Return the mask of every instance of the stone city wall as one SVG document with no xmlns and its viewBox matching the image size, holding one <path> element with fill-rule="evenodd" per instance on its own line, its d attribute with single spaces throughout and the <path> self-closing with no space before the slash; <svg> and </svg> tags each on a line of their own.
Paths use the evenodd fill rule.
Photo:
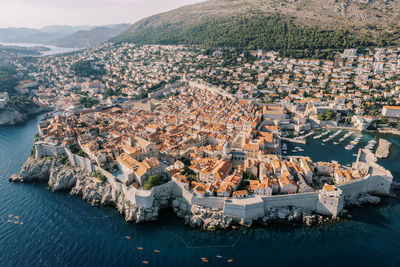
<svg viewBox="0 0 400 267">
<path fill-rule="evenodd" d="M 218 87 L 211 84 L 207 83 L 203 81 L 196 80 L 194 81 L 188 81 L 188 83 L 189 87 L 198 88 L 198 89 L 207 90 L 214 93 L 227 97 L 231 99 L 236 99 L 231 94 Z"/>
<path fill-rule="evenodd" d="M 67 155 L 69 159 L 69 160 L 73 166 L 79 167 L 89 172 L 92 172 L 94 169 L 94 164 L 91 160 L 77 155 L 71 152 L 70 149 L 66 148 L 64 148 L 65 152 Z"/>
<path fill-rule="evenodd" d="M 260 197 L 256 197 L 251 200 L 251 204 L 245 203 L 251 199 L 246 199 L 240 200 L 237 199 L 233 200 L 231 199 L 226 201 L 224 207 L 224 215 L 231 217 L 237 220 L 242 220 L 240 219 L 249 220 L 254 220 L 265 216 L 264 202 Z"/>
<path fill-rule="evenodd" d="M 284 207 L 291 206 L 301 208 L 312 211 L 314 211 L 316 206 L 316 202 L 318 201 L 318 192 L 312 192 L 310 193 L 302 193 L 282 195 L 273 196 L 265 197 L 260 197 L 264 202 L 264 209 L 267 210 L 277 207 Z"/>
<path fill-rule="evenodd" d="M 36 142 L 34 146 L 36 151 L 35 154 L 35 158 L 49 157 L 58 156 L 65 156 L 66 154 L 64 147 L 51 145 L 52 144 L 48 144 L 41 142 Z"/>
<path fill-rule="evenodd" d="M 193 204 L 206 207 L 212 209 L 217 209 L 219 210 L 224 208 L 225 199 L 220 197 L 194 197 L 192 200 L 192 204 Z"/>
<path fill-rule="evenodd" d="M 87 170 L 99 170 L 107 177 L 108 181 L 115 190 L 122 192 L 125 196 L 132 204 L 145 208 L 152 208 L 155 198 L 162 196 L 170 196 L 174 198 L 181 197 L 186 201 L 188 205 L 194 205 L 203 206 L 212 209 L 224 211 L 224 215 L 235 219 L 254 220 L 263 217 L 271 208 L 290 207 L 290 206 L 316 212 L 326 215 L 335 215 L 341 211 L 341 207 L 337 207 L 332 199 L 332 203 L 326 203 L 326 199 L 321 198 L 318 192 L 290 194 L 288 195 L 264 196 L 257 196 L 240 199 L 212 197 L 197 197 L 187 189 L 187 185 L 173 180 L 167 183 L 154 187 L 149 191 L 128 187 L 119 181 L 114 175 L 95 165 L 89 160 L 73 154 L 69 149 L 37 143 L 39 144 L 35 144 L 36 150 L 36 155 L 43 156 L 58 156 L 67 155 L 72 165 L 81 167 Z M 391 174 L 380 166 L 374 163 L 370 163 L 370 171 L 366 178 L 353 181 L 336 186 L 343 191 L 343 197 L 350 196 L 362 193 L 369 193 L 373 192 L 381 194 L 388 194 L 391 182 L 393 178 Z"/>
</svg>

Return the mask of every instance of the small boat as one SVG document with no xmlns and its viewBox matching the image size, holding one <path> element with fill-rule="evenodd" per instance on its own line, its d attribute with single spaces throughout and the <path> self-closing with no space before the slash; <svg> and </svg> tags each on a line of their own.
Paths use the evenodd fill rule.
<svg viewBox="0 0 400 267">
<path fill-rule="evenodd" d="M 15 216 L 16 219 L 19 219 L 19 216 Z"/>
<path fill-rule="evenodd" d="M 129 236 L 125 236 L 126 239 L 131 239 L 131 237 Z"/>
<path fill-rule="evenodd" d="M 10 218 L 14 216 L 11 214 L 8 215 L 9 219 Z"/>
<path fill-rule="evenodd" d="M 141 262 L 144 264 L 148 264 L 150 262 L 146 261 Z"/>
<path fill-rule="evenodd" d="M 143 247 L 137 247 L 138 250 L 143 250 Z"/>
<path fill-rule="evenodd" d="M 222 258 L 222 256 L 220 255 L 216 255 L 217 258 Z"/>
<path fill-rule="evenodd" d="M 233 262 L 235 260 L 231 259 L 228 259 L 227 262 Z"/>
<path fill-rule="evenodd" d="M 159 253 L 160 253 L 160 250 L 154 250 L 154 252 Z"/>
</svg>

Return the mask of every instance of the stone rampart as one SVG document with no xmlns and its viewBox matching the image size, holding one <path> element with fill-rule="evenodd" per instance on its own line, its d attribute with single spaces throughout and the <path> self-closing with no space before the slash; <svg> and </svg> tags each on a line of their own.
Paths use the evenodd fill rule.
<svg viewBox="0 0 400 267">
<path fill-rule="evenodd" d="M 53 144 L 49 144 L 42 142 L 36 142 L 34 146 L 35 148 L 35 158 L 39 158 L 46 157 L 51 156 L 49 157 L 56 156 L 65 156 L 66 154 L 64 147 L 52 145 Z"/>
<path fill-rule="evenodd" d="M 92 172 L 94 169 L 94 164 L 91 160 L 77 155 L 71 152 L 70 149 L 64 147 L 65 152 L 68 157 L 68 158 L 72 165 L 80 168 L 85 170 L 89 172 Z"/>
<path fill-rule="evenodd" d="M 235 99 L 235 97 L 231 94 L 218 87 L 200 80 L 195 80 L 193 81 L 189 81 L 188 84 L 191 87 L 209 91 L 231 99 Z"/>
<path fill-rule="evenodd" d="M 170 182 L 154 187 L 150 190 L 143 190 L 132 187 L 128 187 L 122 183 L 112 174 L 97 166 L 90 160 L 74 154 L 67 148 L 59 146 L 54 146 L 38 142 L 35 145 L 36 151 L 36 155 L 40 157 L 47 156 L 68 156 L 72 165 L 82 168 L 88 171 L 99 170 L 106 176 L 111 186 L 118 192 L 122 192 L 131 203 L 137 206 L 145 208 L 151 208 L 154 204 L 155 199 L 162 197 L 168 197 L 176 198 L 180 197 L 186 201 L 189 206 L 196 205 L 217 210 L 223 210 L 225 216 L 231 217 L 236 220 L 255 220 L 264 217 L 270 209 L 284 207 L 294 207 L 316 212 L 321 214 L 336 216 L 342 209 L 342 199 L 337 200 L 324 197 L 318 192 L 290 194 L 286 195 L 264 196 L 253 196 L 241 199 L 212 197 L 198 197 L 189 191 L 186 184 L 181 183 L 173 179 Z M 355 180 L 337 186 L 342 192 L 342 197 L 351 197 L 363 193 L 375 193 L 385 195 L 389 194 L 390 187 L 393 177 L 390 172 L 385 169 L 374 162 L 362 162 L 362 159 L 369 158 L 359 154 L 358 161 L 359 167 L 368 167 L 368 173 L 365 178 Z"/>
<path fill-rule="evenodd" d="M 216 197 L 194 197 L 192 200 L 192 204 L 193 204 L 206 207 L 212 209 L 223 209 L 224 207 L 225 200 L 224 198 Z"/>
<path fill-rule="evenodd" d="M 318 201 L 318 192 L 312 192 L 310 193 L 302 193 L 282 195 L 273 196 L 265 197 L 260 197 L 264 202 L 264 209 L 267 210 L 278 207 L 284 207 L 291 206 L 300 208 L 312 211 L 314 211 L 316 206 L 316 202 Z"/>
</svg>

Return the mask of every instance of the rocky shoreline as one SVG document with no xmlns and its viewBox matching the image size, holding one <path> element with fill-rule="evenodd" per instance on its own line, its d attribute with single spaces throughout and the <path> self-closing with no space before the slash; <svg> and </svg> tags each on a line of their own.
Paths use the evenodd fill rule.
<svg viewBox="0 0 400 267">
<path fill-rule="evenodd" d="M 392 145 L 392 143 L 384 139 L 380 138 L 379 140 L 378 147 L 376 151 L 375 156 L 380 159 L 384 159 L 389 157 L 390 153 L 390 149 Z"/>
<path fill-rule="evenodd" d="M 327 217 L 294 207 L 286 207 L 270 209 L 266 216 L 256 221 L 250 221 L 242 220 L 238 222 L 224 215 L 222 210 L 213 210 L 200 206 L 188 204 L 185 199 L 180 197 L 176 198 L 168 194 L 162 194 L 155 197 L 153 204 L 151 208 L 145 208 L 137 206 L 132 203 L 125 197 L 123 193 L 117 191 L 106 181 L 101 181 L 93 177 L 91 173 L 70 165 L 61 163 L 61 158 L 52 157 L 48 157 L 37 159 L 30 157 L 24 164 L 19 173 L 13 175 L 9 178 L 9 182 L 16 183 L 42 181 L 48 181 L 48 188 L 53 191 L 68 191 L 72 195 L 80 196 L 85 200 L 93 205 L 105 205 L 114 206 L 120 214 L 124 215 L 126 221 L 138 223 L 157 220 L 160 209 L 171 207 L 177 216 L 185 220 L 185 224 L 191 227 L 210 231 L 223 229 L 234 228 L 241 226 L 249 227 L 256 223 L 264 226 L 275 223 L 302 223 L 308 226 L 340 219 Z M 376 204 L 380 202 L 380 198 L 364 194 L 354 199 L 350 199 L 346 200 L 346 205 Z M 344 215 L 348 215 L 344 211 Z"/>
<path fill-rule="evenodd" d="M 42 107 L 36 106 L 35 107 L 31 107 L 26 109 L 24 108 L 21 109 L 17 107 L 13 108 L 9 107 L 3 108 L 5 109 L 0 109 L 0 126 L 3 125 L 13 125 L 24 122 L 29 119 L 29 117 L 40 114 L 44 112 L 49 111 L 50 109 L 46 107 Z"/>
</svg>

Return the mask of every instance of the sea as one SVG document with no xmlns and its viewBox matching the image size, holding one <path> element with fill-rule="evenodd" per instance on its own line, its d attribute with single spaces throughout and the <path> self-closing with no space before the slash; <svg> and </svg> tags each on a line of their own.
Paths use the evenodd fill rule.
<svg viewBox="0 0 400 267">
<path fill-rule="evenodd" d="M 374 206 L 353 207 L 349 211 L 353 218 L 322 225 L 307 227 L 303 225 L 273 225 L 266 227 L 240 228 L 233 230 L 206 232 L 189 228 L 169 210 L 163 211 L 158 221 L 139 224 L 125 222 L 124 217 L 111 207 L 93 207 L 79 197 L 71 196 L 66 192 L 51 192 L 44 183 L 9 184 L 8 177 L 18 171 L 30 153 L 40 116 L 39 115 L 20 125 L 0 127 L 0 266 L 175 266 L 357 266 L 400 266 L 400 201 L 396 198 L 385 198 L 381 204 Z M 330 142 L 322 146 L 322 141 L 310 137 L 308 145 L 288 145 L 290 153 L 298 146 L 306 151 L 295 153 L 310 155 L 314 161 L 327 161 L 336 160 L 343 164 L 350 164 L 355 158 L 356 150 L 350 151 L 345 150 L 343 145 L 335 145 Z M 398 181 L 400 176 L 400 137 L 385 135 L 394 145 L 390 158 L 378 162 L 393 172 Z M 358 146 L 364 146 L 375 135 L 365 135 Z M 208 262 L 203 262 L 202 258 L 206 258 Z"/>
<path fill-rule="evenodd" d="M 69 48 L 59 47 L 48 45 L 42 44 L 22 43 L 14 43 L 4 42 L 0 42 L 0 45 L 9 46 L 28 47 L 38 47 L 36 46 L 45 47 L 49 49 L 50 50 L 41 52 L 41 56 L 47 56 L 66 53 L 72 52 L 77 50 L 79 49 Z"/>
</svg>

